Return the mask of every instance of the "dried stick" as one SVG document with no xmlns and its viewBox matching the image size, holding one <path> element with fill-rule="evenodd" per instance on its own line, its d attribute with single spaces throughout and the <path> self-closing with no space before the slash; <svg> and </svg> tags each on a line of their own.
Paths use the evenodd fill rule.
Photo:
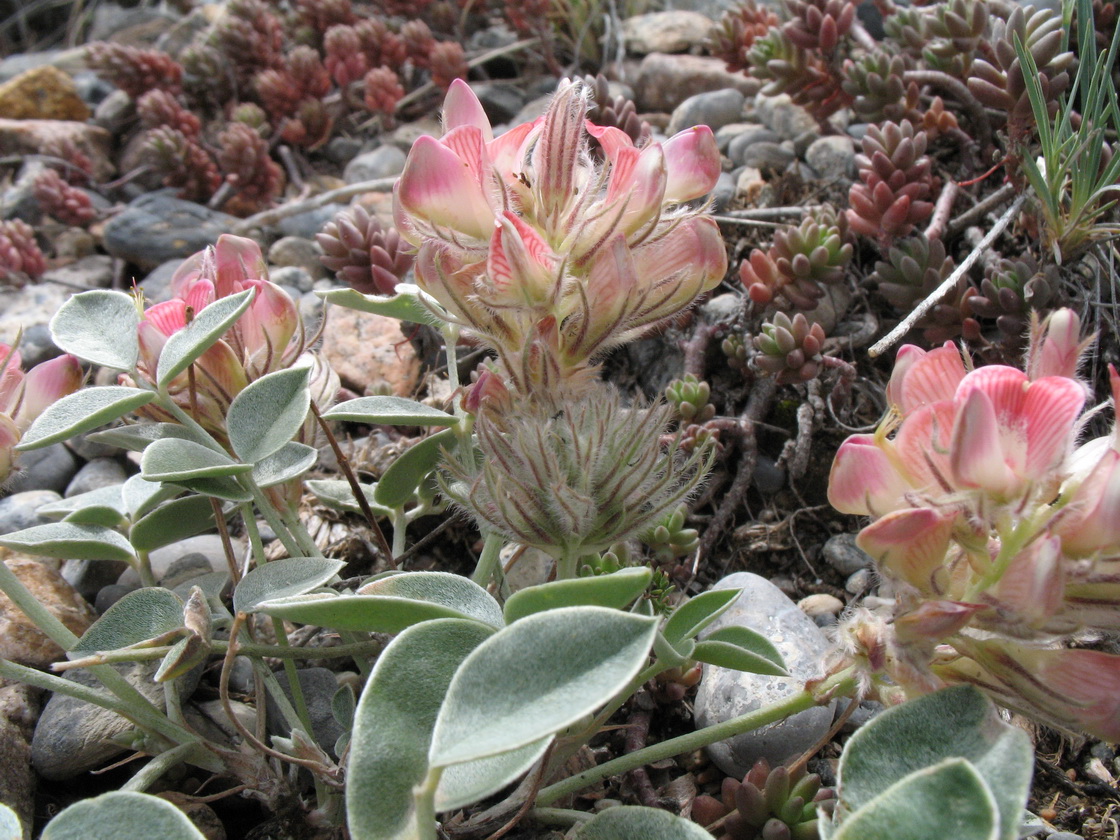
<svg viewBox="0 0 1120 840">
<path fill-rule="evenodd" d="M 942 239 L 944 234 L 953 205 L 959 193 L 959 183 L 950 180 L 943 188 L 937 200 L 931 220 L 924 233 L 926 239 Z"/>
<path fill-rule="evenodd" d="M 954 217 L 946 226 L 946 235 L 951 236 L 957 233 L 989 211 L 1002 204 L 1013 196 L 1016 190 L 1014 185 L 1007 183 L 969 209 Z"/>
<path fill-rule="evenodd" d="M 957 100 L 968 114 L 977 131 L 977 139 L 984 148 L 990 147 L 992 138 L 992 130 L 985 108 L 968 89 L 964 83 L 942 71 L 932 70 L 908 70 L 903 75 L 903 81 L 907 83 L 912 81 L 920 85 L 929 85 L 943 89 Z"/>
<path fill-rule="evenodd" d="M 384 192 L 393 188 L 397 181 L 397 176 L 363 181 L 325 192 L 304 200 L 291 202 L 270 209 L 246 218 L 232 226 L 232 232 L 243 237 L 255 228 L 277 223 L 283 219 L 319 208 L 328 204 L 345 201 L 366 192 Z"/>
<path fill-rule="evenodd" d="M 1026 194 L 1018 197 L 959 266 L 941 285 L 928 296 L 898 325 L 886 336 L 870 348 L 869 355 L 874 358 L 893 346 L 901 338 L 943 298 L 949 293 L 987 248 L 1007 227 L 1018 213 L 1026 200 Z"/>
</svg>

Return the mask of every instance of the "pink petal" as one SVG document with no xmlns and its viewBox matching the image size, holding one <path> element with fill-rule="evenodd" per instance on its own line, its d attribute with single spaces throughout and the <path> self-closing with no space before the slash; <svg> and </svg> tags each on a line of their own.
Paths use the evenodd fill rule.
<svg viewBox="0 0 1120 840">
<path fill-rule="evenodd" d="M 185 301 L 179 298 L 174 298 L 168 301 L 156 304 L 148 308 L 144 314 L 145 321 L 156 328 L 164 336 L 169 336 L 186 326 L 185 314 L 187 305 Z"/>
<path fill-rule="evenodd" d="M 45 408 L 63 397 L 76 391 L 81 386 L 84 376 L 79 360 L 69 353 L 35 366 L 26 375 L 23 396 L 17 416 L 13 418 L 20 429 L 25 430 L 35 418 L 39 416 Z"/>
<path fill-rule="evenodd" d="M 1032 380 L 1050 376 L 1062 376 L 1075 380 L 1083 351 L 1087 348 L 1088 342 L 1081 342 L 1081 328 L 1079 316 L 1068 308 L 1053 311 L 1047 318 L 1043 326 L 1043 337 L 1038 347 L 1033 346 L 1028 353 L 1028 372 Z"/>
<path fill-rule="evenodd" d="M 170 289 L 173 296 L 182 297 L 189 289 L 208 270 L 213 274 L 213 261 L 208 248 L 193 254 L 185 259 L 174 272 L 170 281 Z"/>
<path fill-rule="evenodd" d="M 907 582 L 927 596 L 942 597 L 948 593 L 949 579 L 946 557 L 956 516 L 954 511 L 943 512 L 928 508 L 898 510 L 887 514 L 862 530 L 856 544 L 875 559 L 877 568 L 883 574 L 896 580 Z"/>
<path fill-rule="evenodd" d="M 958 413 L 953 431 L 950 452 L 950 466 L 955 482 L 964 487 L 983 489 L 1003 498 L 1013 495 L 1022 487 L 1016 472 L 1008 463 L 1010 459 L 1021 463 L 1022 457 L 1018 451 L 1005 452 L 1004 441 L 1008 436 L 1002 435 L 993 402 L 985 390 L 975 389 L 968 393 Z"/>
<path fill-rule="evenodd" d="M 182 298 L 184 302 L 192 311 L 191 320 L 200 312 L 216 300 L 216 295 L 213 283 L 206 279 L 200 279 L 192 284 Z"/>
<path fill-rule="evenodd" d="M 926 353 L 913 346 L 903 347 L 899 352 L 888 388 L 888 398 L 892 405 L 897 405 L 905 416 L 921 406 L 944 400 L 951 400 L 966 373 L 960 351 L 952 342 L 946 342 L 943 346 Z"/>
<path fill-rule="evenodd" d="M 727 251 L 717 225 L 710 217 L 695 217 L 682 222 L 666 235 L 631 249 L 639 275 L 646 284 L 655 285 L 682 272 L 692 280 L 693 289 L 688 300 L 681 303 L 682 308 L 696 295 L 713 288 L 723 280 L 728 268 Z"/>
<path fill-rule="evenodd" d="M 488 144 L 487 149 L 493 169 L 507 185 L 521 185 L 516 176 L 522 172 L 527 151 L 539 132 L 543 121 L 543 117 L 532 122 L 521 124 L 510 129 Z"/>
<path fill-rule="evenodd" d="M 916 488 L 927 492 L 937 490 L 948 494 L 954 490 L 948 452 L 957 411 L 951 402 L 943 401 L 924 406 L 916 410 L 906 418 L 894 439 L 895 450 L 903 472 Z"/>
<path fill-rule="evenodd" d="M 452 81 L 445 98 L 442 113 L 445 133 L 460 126 L 472 126 L 479 129 L 487 142 L 493 139 L 491 124 L 477 96 L 469 85 L 464 80 L 457 78 Z"/>
<path fill-rule="evenodd" d="M 969 623 L 977 612 L 983 609 L 983 605 L 942 600 L 922 602 L 917 608 L 895 619 L 894 627 L 897 638 L 903 644 L 936 642 L 957 632 Z"/>
<path fill-rule="evenodd" d="M 544 117 L 539 138 L 532 152 L 532 164 L 538 182 L 534 186 L 540 198 L 542 220 L 550 228 L 555 227 L 564 214 L 564 210 L 575 195 L 580 158 L 585 146 L 583 130 L 586 101 L 578 84 L 562 82 Z"/>
<path fill-rule="evenodd" d="M 1100 551 L 1115 552 L 1120 545 L 1120 452 L 1110 448 L 1103 452 L 1100 459 L 1078 486 L 1066 507 L 1056 529 L 1061 538 L 1063 550 L 1072 556 L 1084 556 Z"/>
<path fill-rule="evenodd" d="M 600 145 L 607 160 L 613 163 L 624 150 L 635 148 L 633 141 L 626 133 L 617 127 L 609 126 L 599 126 L 585 120 L 585 129 L 590 136 L 594 137 Z"/>
<path fill-rule="evenodd" d="M 217 299 L 241 292 L 247 280 L 268 280 L 267 264 L 259 246 L 254 240 L 224 233 L 214 246 L 214 261 L 215 267 L 214 288 Z"/>
<path fill-rule="evenodd" d="M 1025 408 L 1027 423 L 1027 444 L 1026 477 L 1032 480 L 1042 480 L 1059 468 L 1071 449 L 1077 430 L 1077 419 L 1083 407 L 1086 395 L 1083 387 L 1078 381 L 1061 376 L 1053 376 L 1035 380 L 1028 390 Z"/>
<path fill-rule="evenodd" d="M 707 194 L 714 188 L 722 170 L 719 150 L 711 128 L 707 126 L 696 126 L 678 133 L 663 144 L 666 162 L 667 178 L 665 189 L 665 200 L 673 202 L 687 202 Z"/>
<path fill-rule="evenodd" d="M 852 435 L 840 446 L 831 468 L 827 493 L 829 502 L 839 511 L 847 514 L 881 516 L 904 505 L 904 494 L 912 488 L 879 445 L 874 435 Z"/>
<path fill-rule="evenodd" d="M 235 326 L 246 356 L 244 361 L 252 379 L 277 369 L 293 359 L 285 355 L 301 323 L 296 305 L 283 289 L 268 281 L 250 281 L 246 284 L 257 290 L 249 307 Z M 292 357 L 299 348 L 293 348 Z"/>
<path fill-rule="evenodd" d="M 492 239 L 487 266 L 487 272 L 492 288 L 497 294 L 496 300 L 504 304 L 538 306 L 546 301 L 554 286 L 555 259 L 547 244 L 537 231 L 511 212 L 505 211 Z"/>
<path fill-rule="evenodd" d="M 421 136 L 414 144 L 398 183 L 397 194 L 401 207 L 408 213 L 438 227 L 449 228 L 479 239 L 488 240 L 493 232 L 494 215 L 481 188 L 475 171 L 453 151 L 430 136 Z"/>
<path fill-rule="evenodd" d="M 1001 578 L 993 593 L 999 601 L 1000 612 L 1010 612 L 1009 620 L 1029 626 L 1041 626 L 1062 607 L 1064 592 L 1064 578 L 1061 561 L 1062 542 L 1057 536 L 1038 539 L 1015 557 Z"/>
</svg>

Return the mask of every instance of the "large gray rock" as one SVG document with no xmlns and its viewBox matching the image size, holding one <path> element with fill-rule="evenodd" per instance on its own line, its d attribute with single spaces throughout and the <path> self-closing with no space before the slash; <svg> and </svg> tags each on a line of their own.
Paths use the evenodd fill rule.
<svg viewBox="0 0 1120 840">
<path fill-rule="evenodd" d="M 772 677 L 740 672 L 707 665 L 695 700 L 694 715 L 698 728 L 724 722 L 778 702 L 800 691 L 807 679 L 821 676 L 823 660 L 829 649 L 829 642 L 817 625 L 773 584 L 758 575 L 743 572 L 730 575 L 715 585 L 714 589 L 741 589 L 742 593 L 729 610 L 707 629 L 705 635 L 727 626 L 745 626 L 762 634 L 772 642 L 782 654 L 791 678 Z M 714 763 L 728 775 L 741 778 L 759 758 L 765 758 L 773 765 L 787 761 L 810 747 L 828 731 L 833 717 L 832 707 L 815 707 L 775 723 L 710 746 L 708 751 Z"/>
<path fill-rule="evenodd" d="M 673 112 L 667 131 L 671 135 L 693 126 L 706 125 L 714 130 L 741 120 L 745 96 L 734 88 L 700 93 L 690 97 L 683 102 Z"/>
<path fill-rule="evenodd" d="M 60 501 L 61 497 L 57 492 L 49 490 L 31 490 L 23 492 L 18 492 L 0 499 L 0 535 L 7 534 L 51 521 L 38 515 L 38 509 L 45 505 Z"/>
<path fill-rule="evenodd" d="M 855 146 L 850 137 L 843 135 L 832 135 L 817 139 L 806 149 L 805 160 L 823 179 L 851 179 L 855 173 Z"/>
<path fill-rule="evenodd" d="M 103 246 L 111 255 L 152 269 L 165 261 L 188 256 L 216 242 L 220 235 L 232 229 L 239 222 L 237 218 L 193 202 L 182 200 L 163 192 L 143 195 L 135 200 L 121 213 L 109 221 L 104 228 Z"/>
<path fill-rule="evenodd" d="M 343 176 L 347 183 L 351 183 L 397 176 L 403 171 L 406 156 L 400 149 L 392 145 L 382 145 L 376 149 L 358 155 L 346 165 Z"/>
<path fill-rule="evenodd" d="M 18 469 L 11 479 L 8 488 L 16 492 L 46 490 L 62 493 L 78 471 L 79 463 L 75 455 L 61 442 L 44 447 L 20 453 L 16 462 Z"/>
<path fill-rule="evenodd" d="M 122 484 L 128 476 L 122 464 L 118 459 L 109 457 L 100 457 L 89 461 L 80 468 L 68 484 L 63 495 L 68 498 L 100 488 Z"/>
</svg>

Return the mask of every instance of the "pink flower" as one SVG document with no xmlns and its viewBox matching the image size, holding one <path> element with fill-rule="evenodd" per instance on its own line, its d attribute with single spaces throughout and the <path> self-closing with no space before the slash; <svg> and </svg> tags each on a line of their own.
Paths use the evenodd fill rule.
<svg viewBox="0 0 1120 840">
<path fill-rule="evenodd" d="M 68 354 L 40 363 L 25 373 L 21 367 L 21 357 L 16 349 L 0 342 L 0 482 L 6 480 L 14 465 L 14 448 L 29 425 L 50 405 L 62 397 L 74 392 L 81 386 L 84 374 L 77 358 Z"/>
</svg>

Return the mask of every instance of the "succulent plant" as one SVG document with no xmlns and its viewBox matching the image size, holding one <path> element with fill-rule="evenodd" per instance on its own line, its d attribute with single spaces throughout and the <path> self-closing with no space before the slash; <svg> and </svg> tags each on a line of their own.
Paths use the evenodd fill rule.
<svg viewBox="0 0 1120 840">
<path fill-rule="evenodd" d="M 870 53 L 845 61 L 841 86 L 846 93 L 853 98 L 852 109 L 861 119 L 868 122 L 894 121 L 916 117 L 919 102 L 917 85 L 912 82 L 908 85 L 903 79 L 908 66 L 908 59 L 902 54 L 892 54 L 884 52 Z"/>
<path fill-rule="evenodd" d="M 730 72 L 746 70 L 749 66 L 747 54 L 755 40 L 768 34 L 771 29 L 779 26 L 780 18 L 767 6 L 761 5 L 754 0 L 747 0 L 726 11 L 709 35 L 705 45 L 712 55 L 723 60 Z"/>
<path fill-rule="evenodd" d="M 216 110 L 233 97 L 235 89 L 235 81 L 231 62 L 220 49 L 210 44 L 196 42 L 187 46 L 179 55 L 183 70 L 182 86 L 185 95 L 192 106 Z"/>
<path fill-rule="evenodd" d="M 816 302 L 824 293 L 820 284 L 834 282 L 843 278 L 845 267 L 852 258 L 853 246 L 845 241 L 844 223 L 830 224 L 828 218 L 819 223 L 811 214 L 797 227 L 785 227 L 775 233 L 770 253 L 778 270 L 786 280 L 778 291 L 799 308 L 808 310 L 816 307 Z"/>
<path fill-rule="evenodd" d="M 47 167 L 36 178 L 34 184 L 34 194 L 42 210 L 64 224 L 82 226 L 92 221 L 96 216 L 90 197 L 86 192 L 67 183 L 56 170 Z"/>
<path fill-rule="evenodd" d="M 267 113 L 258 104 L 251 102 L 245 102 L 237 105 L 229 111 L 229 121 L 242 123 L 250 127 L 262 137 L 268 137 L 271 132 L 271 125 Z"/>
<path fill-rule="evenodd" d="M 891 305 L 903 312 L 908 312 L 938 286 L 951 273 L 954 266 L 953 260 L 947 256 L 944 245 L 940 239 L 927 239 L 924 234 L 918 233 L 905 239 L 896 241 L 889 249 L 884 260 L 875 262 L 874 272 L 867 278 Z"/>
<path fill-rule="evenodd" d="M 274 120 L 293 115 L 299 108 L 300 103 L 306 99 L 321 99 L 330 91 L 331 77 L 316 50 L 307 46 L 298 46 L 286 57 L 283 68 L 269 68 L 258 73 L 254 78 L 254 86 L 261 101 Z"/>
<path fill-rule="evenodd" d="M 161 177 L 165 186 L 177 188 L 179 198 L 202 202 L 208 200 L 221 184 L 221 176 L 213 157 L 195 141 L 176 129 L 165 126 L 149 130 L 145 135 L 142 144 L 143 154 L 149 164 Z"/>
<path fill-rule="evenodd" d="M 54 133 L 44 137 L 40 149 L 42 154 L 59 159 L 57 164 L 62 167 L 62 176 L 68 183 L 76 185 L 89 183 L 93 180 L 94 170 L 93 161 L 85 151 L 75 142 L 73 138 L 64 134 Z"/>
<path fill-rule="evenodd" d="M 791 771 L 780 765 L 772 769 L 764 758 L 758 760 L 741 782 L 731 778 L 725 779 L 722 785 L 721 801 L 708 796 L 697 797 L 693 807 L 693 817 L 705 820 L 708 825 L 723 817 L 723 831 L 718 840 L 815 840 L 819 837 L 818 822 L 818 808 L 829 814 L 837 798 L 832 788 L 823 788 L 818 774 L 806 774 L 803 766 Z"/>
<path fill-rule="evenodd" d="M 753 339 L 757 351 L 753 362 L 760 371 L 776 376 L 778 384 L 794 384 L 811 380 L 817 376 L 821 367 L 821 352 L 826 335 L 819 323 L 810 323 L 803 313 L 797 312 L 792 319 L 782 312 L 775 312 L 772 321 L 763 322 L 761 333 Z"/>
<path fill-rule="evenodd" d="M 225 14 L 215 23 L 205 43 L 217 51 L 233 72 L 237 91 L 251 91 L 253 77 L 261 70 L 283 66 L 284 50 L 284 39 L 282 23 L 269 5 L 261 0 L 230 0 L 225 9 Z"/>
<path fill-rule="evenodd" d="M 278 165 L 270 158 L 267 143 L 254 129 L 242 123 L 231 123 L 219 136 L 218 162 L 227 182 L 235 188 L 240 201 L 248 211 L 252 212 L 271 201 L 280 192 L 282 185 L 282 174 Z"/>
<path fill-rule="evenodd" d="M 849 103 L 850 99 L 840 86 L 839 79 L 820 55 L 796 46 L 783 29 L 772 29 L 766 36 L 756 39 L 747 54 L 751 75 L 765 83 L 761 91 L 765 97 L 785 93 L 789 94 L 793 102 L 805 108 L 816 119 L 822 122 Z"/>
<path fill-rule="evenodd" d="M 929 39 L 926 16 L 921 9 L 911 6 L 896 6 L 894 13 L 884 18 L 884 28 L 887 40 L 914 58 L 919 58 Z"/>
<path fill-rule="evenodd" d="M 936 7 L 933 14 L 926 18 L 926 33 L 930 39 L 922 54 L 926 63 L 930 68 L 940 70 L 958 78 L 966 78 L 976 52 L 989 36 L 990 3 L 983 0 L 951 0 Z"/>
<path fill-rule="evenodd" d="M 405 45 L 401 37 L 390 31 L 384 21 L 378 18 L 365 18 L 354 24 L 353 28 L 358 37 L 360 48 L 367 59 L 370 67 L 386 66 L 390 68 L 398 68 L 403 65 L 407 57 Z"/>
<path fill-rule="evenodd" d="M 361 41 L 357 32 L 353 26 L 336 25 L 330 28 L 324 36 L 324 55 L 323 64 L 335 83 L 344 88 L 350 84 L 363 78 L 370 68 L 368 59 L 361 47 Z"/>
<path fill-rule="evenodd" d="M 406 94 L 397 74 L 390 67 L 381 66 L 370 70 L 364 78 L 364 103 L 368 109 L 374 113 L 392 117 L 395 112 L 397 104 Z"/>
<path fill-rule="evenodd" d="M 393 295 L 396 285 L 402 281 L 414 262 L 409 244 L 400 238 L 395 228 L 383 226 L 381 222 L 358 204 L 341 212 L 315 237 L 324 253 L 320 259 L 324 266 L 336 273 L 337 278 L 363 294 Z"/>
<path fill-rule="evenodd" d="M 666 516 L 650 530 L 641 536 L 641 541 L 651 548 L 655 558 L 660 561 L 666 562 L 691 554 L 699 544 L 699 532 L 695 529 L 685 527 L 688 508 L 682 504 Z"/>
<path fill-rule="evenodd" d="M 159 89 L 174 93 L 179 92 L 183 69 L 180 64 L 163 51 L 147 50 L 110 42 L 93 42 L 86 48 L 86 59 L 88 66 L 122 90 L 135 100 L 150 90 Z"/>
<path fill-rule="evenodd" d="M 897 237 L 907 235 L 916 224 L 932 215 L 933 205 L 930 200 L 933 188 L 930 159 L 925 155 L 927 139 L 908 119 L 898 123 L 888 122 L 880 126 L 871 125 L 862 141 L 863 153 L 856 158 L 860 180 L 849 189 L 848 221 L 853 231 L 877 239 L 881 245 L 888 245 Z"/>
<path fill-rule="evenodd" d="M 351 0 L 296 0 L 295 5 L 299 21 L 302 25 L 316 33 L 320 39 L 330 27 L 336 25 L 352 25 L 357 19 L 353 9 Z"/>
<path fill-rule="evenodd" d="M 407 58 L 417 67 L 425 68 L 429 66 L 429 60 L 437 44 L 429 26 L 423 21 L 413 17 L 402 25 L 399 33 L 405 47 Z"/>
<path fill-rule="evenodd" d="M 201 133 L 201 122 L 197 116 L 183 106 L 175 95 L 159 88 L 150 90 L 139 97 L 136 102 L 137 112 L 143 127 L 149 129 L 164 126 L 177 130 L 188 138 L 197 140 Z"/>
<path fill-rule="evenodd" d="M 1052 116 L 1058 108 L 1060 96 L 1070 85 L 1069 69 L 1075 60 L 1072 52 L 1061 52 L 1064 34 L 1061 15 L 1047 8 L 1022 7 L 1017 4 L 1006 20 L 993 21 L 991 37 L 992 61 L 976 57 L 969 71 L 968 88 L 984 105 L 1007 112 L 1009 132 L 1013 142 L 1018 139 L 1017 132 L 1026 131 L 1033 123 L 1033 112 L 1024 81 L 1024 72 L 1015 50 L 1015 39 L 1019 40 L 1031 55 L 1038 69 L 1038 80 L 1049 112 Z"/>
<path fill-rule="evenodd" d="M 306 98 L 300 102 L 294 115 L 285 121 L 281 134 L 281 139 L 290 144 L 311 150 L 318 148 L 330 139 L 334 123 L 334 119 L 330 111 L 320 98 Z"/>
<path fill-rule="evenodd" d="M 45 257 L 36 240 L 34 231 L 31 226 L 19 219 L 0 221 L 0 283 L 11 285 L 21 285 L 28 279 L 37 279 L 46 269 Z"/>
<path fill-rule="evenodd" d="M 919 124 L 921 130 L 931 141 L 944 134 L 949 134 L 959 131 L 959 124 L 954 114 L 945 109 L 944 102 L 940 96 L 935 96 L 926 111 L 921 114 Z"/>
<path fill-rule="evenodd" d="M 463 48 L 457 41 L 442 41 L 434 44 L 429 54 L 429 66 L 431 73 L 432 83 L 443 90 L 447 90 L 455 79 L 466 79 L 469 70 Z"/>
<path fill-rule="evenodd" d="M 747 363 L 747 351 L 745 339 L 741 333 L 733 332 L 721 341 L 720 348 L 727 360 L 728 366 L 736 370 L 745 370 Z"/>
<path fill-rule="evenodd" d="M 782 0 L 790 19 L 781 27 L 792 43 L 804 50 L 818 50 L 828 53 L 836 49 L 840 39 L 848 33 L 855 18 L 856 3 L 851 0 Z"/>
<path fill-rule="evenodd" d="M 704 423 L 715 415 L 715 406 L 710 403 L 710 387 L 707 382 L 700 380 L 693 374 L 685 374 L 682 378 L 674 379 L 666 388 L 666 399 L 675 409 L 681 420 L 687 423 Z"/>
<path fill-rule="evenodd" d="M 649 123 L 639 118 L 633 101 L 623 96 L 610 97 L 609 83 L 605 76 L 600 74 L 594 77 L 586 76 L 584 81 L 592 93 L 591 102 L 587 115 L 588 120 L 598 126 L 609 126 L 618 128 L 627 134 L 636 146 L 642 146 L 650 138 L 652 130 Z"/>
<path fill-rule="evenodd" d="M 1031 312 L 1047 309 L 1056 300 L 1058 287 L 1057 267 L 1052 265 L 1040 270 L 1037 262 L 1028 254 L 1016 259 L 999 259 L 987 267 L 978 293 L 971 295 L 967 304 L 976 316 L 995 320 L 998 329 L 1007 338 L 1018 344 L 1025 338 Z"/>
</svg>

